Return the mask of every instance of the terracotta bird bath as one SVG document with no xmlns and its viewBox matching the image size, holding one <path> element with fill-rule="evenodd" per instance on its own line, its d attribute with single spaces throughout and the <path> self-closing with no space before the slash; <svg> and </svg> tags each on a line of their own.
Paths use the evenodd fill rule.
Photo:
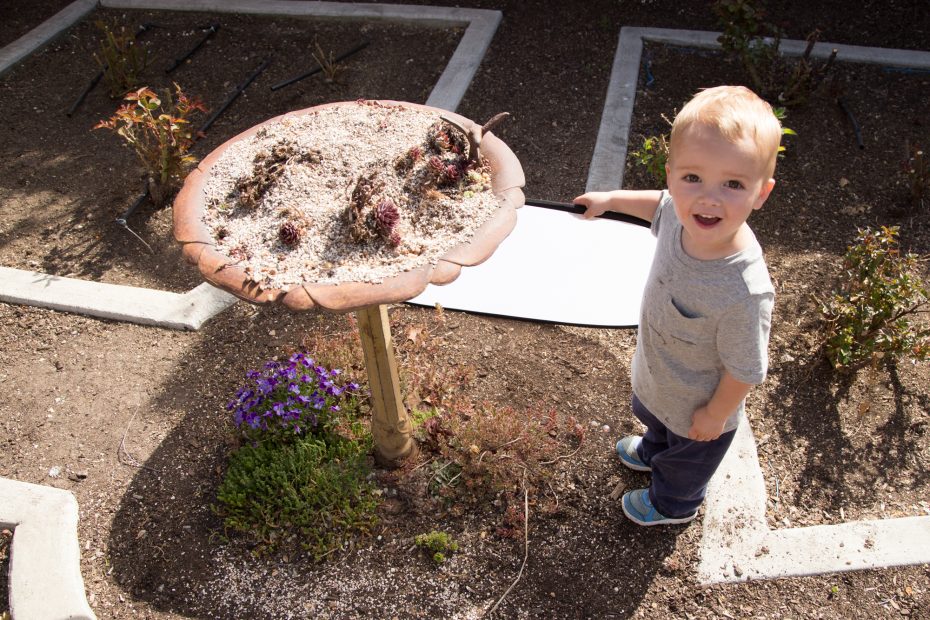
<svg viewBox="0 0 930 620">
<path fill-rule="evenodd" d="M 380 461 L 393 464 L 415 452 L 410 422 L 401 397 L 386 305 L 406 301 L 420 294 L 428 284 L 445 285 L 456 279 L 464 267 L 476 265 L 488 259 L 516 225 L 516 210 L 524 204 L 522 166 L 506 144 L 489 131 L 496 118 L 482 126 L 451 112 L 408 102 L 362 101 L 321 105 L 275 117 L 240 134 L 215 149 L 189 174 L 173 205 L 175 239 L 183 245 L 183 254 L 210 283 L 254 304 L 279 303 L 294 311 L 356 312 L 372 395 L 372 434 Z M 338 125 L 343 118 L 370 146 L 346 146 L 347 139 Z M 415 124 L 417 134 L 379 142 L 381 134 Z M 457 213 L 457 203 L 475 211 L 465 216 Z M 426 235 L 424 222 L 439 225 Z M 366 269 L 355 269 L 352 260 L 364 262 Z M 325 118 L 338 126 L 321 128 Z M 265 250 L 250 242 L 263 239 Z"/>
</svg>

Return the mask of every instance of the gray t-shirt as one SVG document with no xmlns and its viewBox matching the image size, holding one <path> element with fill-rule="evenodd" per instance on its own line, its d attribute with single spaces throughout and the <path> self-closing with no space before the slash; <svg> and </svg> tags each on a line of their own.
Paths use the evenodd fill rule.
<svg viewBox="0 0 930 620">
<path fill-rule="evenodd" d="M 650 229 L 657 238 L 656 250 L 642 300 L 637 345 L 632 364 L 632 387 L 639 400 L 675 434 L 686 438 L 691 425 L 693 412 L 708 402 L 715 391 L 725 368 L 735 379 L 748 384 L 759 384 L 764 380 L 767 370 L 767 351 L 774 297 L 774 291 L 759 244 L 753 237 L 750 247 L 724 259 L 704 261 L 688 256 L 681 246 L 682 227 L 669 194 L 664 190 Z M 743 414 L 745 403 L 741 403 L 725 423 L 724 431 L 735 430 Z"/>
</svg>

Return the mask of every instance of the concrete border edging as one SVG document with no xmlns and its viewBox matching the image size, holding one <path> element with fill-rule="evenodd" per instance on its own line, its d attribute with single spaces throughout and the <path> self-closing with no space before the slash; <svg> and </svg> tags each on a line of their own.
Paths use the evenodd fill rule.
<svg viewBox="0 0 930 620">
<path fill-rule="evenodd" d="M 235 303 L 236 297 L 205 282 L 184 294 L 62 277 L 4 267 L 0 267 L 0 301 L 41 307 L 122 321 L 182 330 L 197 330 L 207 320 Z"/>
<path fill-rule="evenodd" d="M 0 526 L 14 529 L 10 550 L 9 601 L 11 615 L 14 620 L 97 620 L 86 599 L 80 565 L 80 551 L 77 533 L 78 505 L 72 493 L 60 489 L 0 478 Z"/>
<path fill-rule="evenodd" d="M 98 0 L 76 0 L 56 14 L 24 35 L 0 49 L 0 76 L 20 61 L 56 38 L 66 30 L 96 8 Z"/>
<path fill-rule="evenodd" d="M 765 516 L 767 495 L 753 435 L 746 421 L 739 427 L 732 446 L 708 487 L 700 549 L 700 561 L 697 570 L 699 581 L 704 584 L 809 575 L 905 565 L 930 563 L 930 516 L 920 516 L 851 522 L 841 524 L 769 530 Z"/>
<path fill-rule="evenodd" d="M 608 191 L 622 187 L 643 44 L 647 41 L 709 49 L 719 49 L 718 32 L 632 27 L 622 27 L 612 68 L 597 139 L 590 164 L 586 191 Z M 930 52 L 868 47 L 821 42 L 816 44 L 812 52 L 812 57 L 825 58 L 836 48 L 838 62 L 862 63 L 926 69 L 930 67 Z M 796 40 L 781 40 L 779 49 L 784 54 L 794 56 L 803 54 L 808 42 Z"/>
<path fill-rule="evenodd" d="M 455 112 L 491 42 L 502 17 L 501 11 L 426 6 L 278 0 L 103 0 L 98 5 L 107 8 L 140 10 L 195 11 L 406 22 L 440 26 L 466 26 L 466 30 L 427 99 L 426 104 Z M 158 290 L 98 283 L 9 268 L 0 267 L 0 301 L 43 307 L 93 316 L 174 329 L 198 329 L 206 321 L 236 302 L 236 298 L 205 283 L 182 295 Z M 77 0 L 50 19 L 0 51 L 0 74 L 51 41 L 98 6 L 97 0 Z"/>
</svg>

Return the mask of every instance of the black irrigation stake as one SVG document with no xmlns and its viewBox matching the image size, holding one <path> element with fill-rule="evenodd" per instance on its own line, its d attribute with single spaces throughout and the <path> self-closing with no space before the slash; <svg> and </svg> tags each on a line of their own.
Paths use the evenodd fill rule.
<svg viewBox="0 0 930 620">
<path fill-rule="evenodd" d="M 271 90 L 274 91 L 289 85 L 318 73 L 324 68 L 318 63 L 316 67 L 298 76 L 271 86 Z M 349 50 L 341 54 L 334 59 L 334 63 L 341 61 L 369 45 L 369 40 L 362 40 L 362 41 Z"/>
<path fill-rule="evenodd" d="M 206 35 L 199 40 L 183 57 L 174 60 L 173 64 L 165 71 L 166 74 L 170 73 L 182 64 L 195 53 L 196 53 L 205 42 L 217 32 L 220 27 L 220 23 L 215 23 L 205 27 L 201 27 L 201 30 L 207 30 Z"/>
<path fill-rule="evenodd" d="M 75 101 L 66 113 L 66 116 L 71 117 L 76 110 L 88 95 L 104 76 L 107 66 L 104 66 L 91 80 L 85 89 Z M 151 23 L 144 23 L 138 29 L 134 36 L 135 39 L 148 30 L 158 25 Z"/>
<path fill-rule="evenodd" d="M 837 103 L 849 119 L 852 125 L 857 143 L 860 149 L 864 149 L 865 148 L 860 127 L 858 123 L 842 97 L 837 98 Z"/>
<path fill-rule="evenodd" d="M 265 70 L 272 60 L 270 56 L 240 85 L 232 92 L 225 102 L 205 123 L 198 131 L 198 135 L 205 133 L 213 123 L 235 100 L 253 80 L 257 78 L 259 74 Z"/>
</svg>

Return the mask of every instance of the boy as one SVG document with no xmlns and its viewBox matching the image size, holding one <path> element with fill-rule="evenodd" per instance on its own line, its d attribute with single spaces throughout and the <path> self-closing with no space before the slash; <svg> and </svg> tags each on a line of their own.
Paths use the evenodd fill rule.
<svg viewBox="0 0 930 620">
<path fill-rule="evenodd" d="M 642 526 L 683 523 L 694 519 L 705 495 L 707 485 L 731 443 L 751 386 L 762 382 L 767 372 L 767 349 L 774 292 L 758 242 L 745 220 L 764 204 L 774 186 L 773 174 L 782 131 L 769 105 L 745 87 L 722 86 L 701 91 L 678 113 L 671 129 L 667 191 L 633 191 L 589 192 L 574 200 L 586 207 L 585 218 L 592 218 L 612 209 L 650 221 L 658 243 L 643 297 L 637 343 L 632 365 L 632 412 L 646 427 L 645 435 L 623 437 L 616 447 L 622 463 L 635 471 L 652 471 L 651 487 L 627 492 L 621 501 L 625 515 Z"/>
</svg>

